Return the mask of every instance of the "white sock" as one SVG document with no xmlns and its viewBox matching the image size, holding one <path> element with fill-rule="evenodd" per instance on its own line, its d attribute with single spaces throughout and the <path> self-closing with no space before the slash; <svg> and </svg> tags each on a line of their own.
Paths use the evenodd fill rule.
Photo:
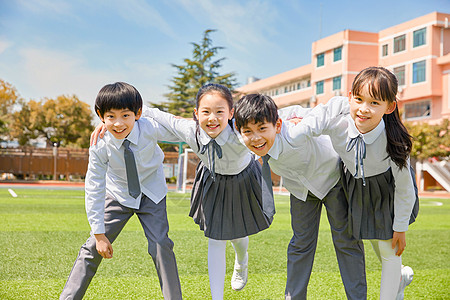
<svg viewBox="0 0 450 300">
<path fill-rule="evenodd" d="M 226 268 L 225 249 L 226 251 L 226 240 L 219 240 L 209 239 L 208 246 L 208 269 L 210 285 L 211 295 L 213 300 L 222 300 L 223 298 L 224 283 Z"/>
<path fill-rule="evenodd" d="M 248 248 L 249 240 L 248 236 L 245 237 L 232 240 L 231 241 L 232 245 L 235 251 L 235 263 L 239 265 L 244 265 L 244 266 L 248 264 L 248 259 L 247 250 Z"/>
<path fill-rule="evenodd" d="M 389 299 L 395 299 L 398 292 L 401 276 L 401 267 L 402 263 L 401 256 L 396 256 L 397 248 L 392 249 L 392 239 L 389 240 L 371 240 L 372 245 L 382 265 L 382 270 L 380 286 L 380 300 Z"/>
</svg>

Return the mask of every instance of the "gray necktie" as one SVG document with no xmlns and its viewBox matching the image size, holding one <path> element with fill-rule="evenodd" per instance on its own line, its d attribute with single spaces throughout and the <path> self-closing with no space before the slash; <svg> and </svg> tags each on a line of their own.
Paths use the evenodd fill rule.
<svg viewBox="0 0 450 300">
<path fill-rule="evenodd" d="M 126 139 L 125 139 L 123 143 L 125 149 L 124 152 L 124 157 L 126 168 L 127 179 L 128 185 L 128 189 L 129 193 L 133 198 L 137 198 L 141 193 L 139 179 L 135 160 L 134 155 L 132 151 L 129 146 L 130 145 L 130 141 Z"/>
<path fill-rule="evenodd" d="M 263 164 L 262 167 L 262 184 L 261 182 L 262 192 L 263 212 L 269 219 L 270 224 L 273 219 L 275 212 L 275 207 L 274 203 L 273 192 L 270 167 L 268 163 L 270 156 L 266 155 L 262 157 Z"/>
</svg>

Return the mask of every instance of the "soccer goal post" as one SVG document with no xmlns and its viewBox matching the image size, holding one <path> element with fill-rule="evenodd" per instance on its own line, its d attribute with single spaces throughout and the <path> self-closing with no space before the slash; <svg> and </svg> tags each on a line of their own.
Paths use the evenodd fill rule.
<svg viewBox="0 0 450 300">
<path fill-rule="evenodd" d="M 176 191 L 180 193 L 186 193 L 187 173 L 188 169 L 189 153 L 193 153 L 195 152 L 191 149 L 189 148 L 185 148 L 183 153 L 179 155 L 178 160 L 178 171 L 176 185 Z"/>
</svg>

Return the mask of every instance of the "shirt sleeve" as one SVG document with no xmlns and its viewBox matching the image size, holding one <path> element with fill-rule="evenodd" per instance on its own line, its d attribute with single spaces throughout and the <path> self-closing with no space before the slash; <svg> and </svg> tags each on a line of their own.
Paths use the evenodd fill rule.
<svg viewBox="0 0 450 300">
<path fill-rule="evenodd" d="M 150 108 L 144 105 L 142 114 L 144 118 L 145 117 L 151 118 L 161 125 L 162 128 L 158 129 L 159 133 L 158 140 L 162 141 L 181 142 L 187 142 L 187 139 L 194 134 L 192 130 L 195 124 L 195 121 L 182 118 L 178 118 L 173 115 L 169 113 L 164 112 L 156 108 Z"/>
<path fill-rule="evenodd" d="M 393 230 L 399 232 L 403 232 L 408 230 L 409 222 L 412 211 L 415 203 L 416 197 L 413 181 L 412 175 L 410 169 L 410 162 L 408 158 L 407 166 L 401 169 L 393 162 L 391 160 L 391 167 L 395 181 L 394 204 L 394 217 Z"/>
<path fill-rule="evenodd" d="M 106 152 L 106 147 L 100 147 L 106 143 L 100 141 L 97 145 L 89 149 L 89 162 L 85 180 L 85 207 L 89 223 L 94 234 L 98 234 L 105 233 L 104 216 L 104 212 L 106 189 L 106 174 L 108 162 Z"/>
<path fill-rule="evenodd" d="M 333 129 L 337 128 L 337 124 L 345 121 L 345 118 L 349 111 L 348 97 L 334 97 L 325 104 L 320 104 L 309 111 L 307 115 L 303 118 L 301 122 L 294 126 L 289 126 L 288 129 L 289 142 L 294 146 L 300 146 L 305 142 L 305 138 L 314 137 L 324 134 L 333 135 Z"/>
<path fill-rule="evenodd" d="M 278 112 L 279 117 L 283 120 L 288 120 L 294 118 L 302 118 L 306 116 L 313 108 L 305 108 L 299 105 L 294 105 L 279 109 Z"/>
</svg>

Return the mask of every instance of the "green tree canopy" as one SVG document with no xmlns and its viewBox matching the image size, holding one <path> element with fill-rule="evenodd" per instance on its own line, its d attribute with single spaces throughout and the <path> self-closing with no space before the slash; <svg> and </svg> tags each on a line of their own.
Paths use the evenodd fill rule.
<svg viewBox="0 0 450 300">
<path fill-rule="evenodd" d="M 411 153 L 411 157 L 420 160 L 426 159 L 432 157 L 446 157 L 450 155 L 450 124 L 449 119 L 445 119 L 439 124 L 431 125 L 424 122 L 417 123 L 405 122 L 405 125 L 410 133 L 413 137 L 413 145 Z"/>
<path fill-rule="evenodd" d="M 90 135 L 94 128 L 91 123 L 93 116 L 88 104 L 79 100 L 77 96 L 59 96 L 55 99 L 45 99 L 38 102 L 33 100 L 26 102 L 22 102 L 22 109 L 14 113 L 14 122 L 12 127 L 11 136 L 18 139 L 19 145 L 24 145 L 29 144 L 30 140 L 42 137 L 44 137 L 49 145 L 56 142 L 65 147 L 80 147 L 85 148 L 89 147 L 89 141 Z"/>
<path fill-rule="evenodd" d="M 171 64 L 176 69 L 177 73 L 171 80 L 171 85 L 168 86 L 170 92 L 164 95 L 168 100 L 160 104 L 152 103 L 150 105 L 182 117 L 191 117 L 196 104 L 195 101 L 196 95 L 200 87 L 207 83 L 218 83 L 226 86 L 232 90 L 236 84 L 235 73 L 229 73 L 221 74 L 218 70 L 222 67 L 222 63 L 225 58 L 216 58 L 218 52 L 224 47 L 214 46 L 209 36 L 214 30 L 209 29 L 204 32 L 203 37 L 200 43 L 192 43 L 193 47 L 192 58 L 185 58 L 181 65 Z"/>
</svg>

